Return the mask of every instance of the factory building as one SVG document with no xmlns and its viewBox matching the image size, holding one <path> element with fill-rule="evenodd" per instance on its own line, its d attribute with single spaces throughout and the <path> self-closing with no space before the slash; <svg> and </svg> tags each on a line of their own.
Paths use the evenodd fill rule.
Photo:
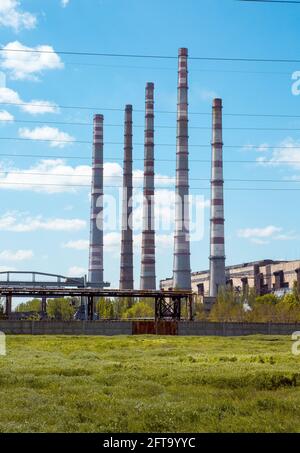
<svg viewBox="0 0 300 453">
<path fill-rule="evenodd" d="M 290 261 L 275 261 L 267 259 L 265 260 L 252 262 L 228 266 L 225 269 L 227 286 L 239 291 L 245 291 L 247 287 L 251 288 L 255 287 L 257 295 L 262 295 L 268 293 L 275 292 L 279 295 L 293 288 L 295 282 L 298 282 L 298 287 L 300 290 L 300 260 Z M 191 273 L 192 290 L 200 296 L 209 296 L 210 292 L 210 273 L 208 269 L 203 271 L 195 272 Z M 170 289 L 173 285 L 173 278 L 161 280 L 160 285 L 161 289 Z"/>
</svg>

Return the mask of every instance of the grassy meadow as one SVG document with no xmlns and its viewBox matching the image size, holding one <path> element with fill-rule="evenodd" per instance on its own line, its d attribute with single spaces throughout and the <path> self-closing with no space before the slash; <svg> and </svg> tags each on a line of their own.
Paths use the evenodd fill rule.
<svg viewBox="0 0 300 453">
<path fill-rule="evenodd" d="M 300 432 L 300 356 L 291 355 L 291 337 L 269 336 L 259 336 L 232 338 L 200 337 L 163 337 L 141 336 L 121 337 L 7 336 L 8 355 L 0 357 L 0 432 Z"/>
</svg>

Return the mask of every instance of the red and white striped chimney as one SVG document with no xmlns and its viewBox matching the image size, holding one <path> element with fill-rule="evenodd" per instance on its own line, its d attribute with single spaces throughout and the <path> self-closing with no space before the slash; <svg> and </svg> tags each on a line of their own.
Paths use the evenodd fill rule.
<svg viewBox="0 0 300 453">
<path fill-rule="evenodd" d="M 147 83 L 146 88 L 145 111 L 145 138 L 144 161 L 144 177 L 143 200 L 143 226 L 142 239 L 141 262 L 141 271 L 140 288 L 144 290 L 149 290 L 156 289 L 155 260 L 155 239 L 154 196 L 154 83 Z"/>
<path fill-rule="evenodd" d="M 190 248 L 189 223 L 189 173 L 188 150 L 188 49 L 184 48 L 179 48 L 178 71 L 178 93 L 177 116 L 177 147 L 176 151 L 177 157 L 176 161 L 175 220 L 174 253 L 173 278 L 173 287 L 179 289 L 191 289 Z"/>
<path fill-rule="evenodd" d="M 133 289 L 134 285 L 133 276 L 133 245 L 132 216 L 132 194 L 133 190 L 132 179 L 132 149 L 133 151 L 132 142 L 132 105 L 126 105 L 125 110 L 124 144 L 123 188 L 122 213 L 121 251 L 120 274 L 120 289 Z"/>
<path fill-rule="evenodd" d="M 220 288 L 226 285 L 225 266 L 225 251 L 224 228 L 224 205 L 223 186 L 224 182 L 223 177 L 223 148 L 222 125 L 222 99 L 213 99 L 213 114 L 212 119 L 213 123 L 212 130 L 212 162 L 211 185 L 211 209 L 210 248 L 210 297 L 216 297 Z"/>
<path fill-rule="evenodd" d="M 89 262 L 89 282 L 99 287 L 103 287 L 103 119 L 104 121 L 103 115 L 97 114 L 94 116 L 93 135 L 93 151 L 92 174 L 91 199 L 90 235 Z"/>
</svg>

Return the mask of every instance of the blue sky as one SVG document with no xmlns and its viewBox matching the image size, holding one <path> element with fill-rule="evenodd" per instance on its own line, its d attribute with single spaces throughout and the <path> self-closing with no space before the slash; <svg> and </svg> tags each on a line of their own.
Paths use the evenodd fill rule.
<svg viewBox="0 0 300 453">
<path fill-rule="evenodd" d="M 188 47 L 190 56 L 209 57 L 233 57 L 298 59 L 300 5 L 253 4 L 231 0 L 146 1 L 140 0 L 70 0 L 64 4 L 59 0 L 0 0 L 0 42 L 2 47 L 13 48 L 48 46 L 53 53 L 42 56 L 29 53 L 1 52 L 0 69 L 4 75 L 0 91 L 0 102 L 16 102 L 24 105 L 0 105 L 0 119 L 13 121 L 0 121 L 0 138 L 48 138 L 50 142 L 0 140 L 0 187 L 1 191 L 0 228 L 1 234 L 0 269 L 35 270 L 80 276 L 86 271 L 88 262 L 89 216 L 89 185 L 91 144 L 54 142 L 58 140 L 91 141 L 91 125 L 83 126 L 51 123 L 91 123 L 93 113 L 105 113 L 105 141 L 121 143 L 105 146 L 107 186 L 120 184 L 123 131 L 123 112 L 100 110 L 107 108 L 123 109 L 125 104 L 132 103 L 135 110 L 143 109 L 145 83 L 151 81 L 155 83 L 156 110 L 176 111 L 177 60 L 141 59 L 57 55 L 54 51 L 64 51 L 172 55 L 176 56 L 178 47 Z M 249 161 L 224 164 L 225 187 L 226 251 L 228 264 L 266 258 L 281 259 L 298 259 L 300 255 L 300 238 L 298 201 L 299 191 L 240 190 L 245 188 L 260 189 L 300 189 L 295 179 L 300 179 L 300 136 L 297 130 L 287 130 L 300 128 L 300 118 L 288 118 L 228 115 L 234 113 L 299 115 L 300 97 L 292 94 L 292 74 L 300 69 L 300 63 L 262 63 L 191 60 L 189 64 L 190 96 L 190 111 L 206 113 L 202 115 L 190 114 L 191 194 L 204 197 L 203 236 L 192 242 L 191 263 L 194 271 L 208 268 L 209 237 L 209 182 L 210 172 L 211 101 L 214 96 L 223 97 L 224 110 L 224 160 Z M 156 172 L 165 179 L 157 180 L 158 196 L 165 202 L 159 211 L 164 217 L 172 219 L 173 212 L 168 202 L 172 193 L 175 170 L 175 147 L 156 145 Z M 105 279 L 117 287 L 119 277 L 118 228 L 106 230 Z M 172 224 L 170 231 L 158 231 L 157 264 L 157 278 L 163 278 L 172 275 Z M 175 144 L 176 130 L 158 126 L 176 126 L 176 114 L 156 113 L 156 143 Z M 141 177 L 143 147 L 139 145 L 134 147 L 135 176 Z M 139 232 L 136 228 L 135 276 L 138 287 L 140 267 Z M 143 127 L 134 127 L 134 143 L 143 143 Z M 134 126 L 143 126 L 143 113 L 134 112 Z M 57 106 L 87 106 L 96 108 L 89 110 L 60 108 Z M 85 187 L 45 186 L 44 184 L 83 184 Z M 117 190 L 106 187 L 106 194 L 117 195 Z M 275 182 L 246 181 L 271 179 Z M 44 157 L 20 157 L 25 154 Z M 272 164 L 263 164 L 263 160 L 272 160 Z M 260 128 L 285 130 L 254 130 Z"/>
</svg>

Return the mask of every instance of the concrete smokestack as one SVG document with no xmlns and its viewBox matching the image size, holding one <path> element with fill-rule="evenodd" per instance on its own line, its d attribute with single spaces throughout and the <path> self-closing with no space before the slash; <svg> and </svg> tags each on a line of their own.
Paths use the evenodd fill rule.
<svg viewBox="0 0 300 453">
<path fill-rule="evenodd" d="M 145 138 L 144 161 L 144 177 L 143 200 L 143 225 L 142 240 L 141 263 L 141 275 L 140 288 L 143 290 L 149 290 L 156 289 L 155 260 L 155 241 L 154 196 L 154 83 L 147 83 L 146 88 L 145 115 Z"/>
<path fill-rule="evenodd" d="M 120 276 L 120 289 L 133 289 L 134 284 L 133 279 L 133 243 L 132 220 L 132 190 L 133 192 L 132 183 L 132 105 L 126 105 L 125 110 L 124 148 L 123 185 L 122 216 L 122 226 L 121 249 Z"/>
<path fill-rule="evenodd" d="M 223 186 L 224 182 L 223 177 L 223 149 L 222 126 L 222 99 L 214 99 L 213 104 L 213 110 L 212 153 L 211 193 L 211 211 L 210 244 L 210 297 L 216 297 L 219 288 L 226 285 L 225 268 L 224 225 L 224 207 Z"/>
<path fill-rule="evenodd" d="M 93 152 L 92 175 L 91 200 L 90 236 L 89 263 L 89 282 L 96 286 L 103 287 L 103 115 L 96 114 L 94 117 L 93 136 Z"/>
<path fill-rule="evenodd" d="M 186 48 L 179 48 L 178 75 L 178 93 L 177 116 L 177 142 L 176 185 L 175 218 L 174 253 L 173 278 L 173 288 L 191 290 L 190 248 L 189 229 L 189 179 L 188 150 L 188 70 L 187 66 L 188 52 Z"/>
</svg>

